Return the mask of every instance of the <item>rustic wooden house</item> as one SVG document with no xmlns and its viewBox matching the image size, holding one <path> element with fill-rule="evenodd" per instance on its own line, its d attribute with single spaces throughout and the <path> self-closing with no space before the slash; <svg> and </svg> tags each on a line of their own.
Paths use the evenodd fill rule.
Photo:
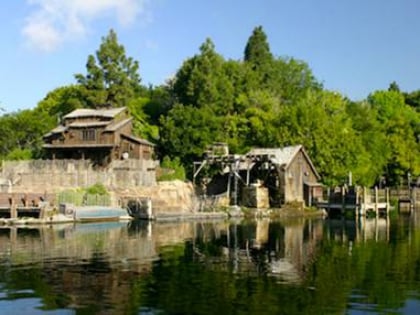
<svg viewBox="0 0 420 315">
<path fill-rule="evenodd" d="M 138 159 L 149 160 L 153 159 L 154 148 L 154 144 L 134 136 L 132 133 L 132 119 L 129 114 L 128 109 L 124 107 L 119 108 L 99 109 L 77 109 L 64 116 L 62 123 L 43 137 L 44 143 L 43 147 L 47 152 L 48 157 L 52 159 L 89 159 L 96 165 L 103 166 L 108 165 L 112 160 L 131 159 Z"/>
<path fill-rule="evenodd" d="M 308 206 L 312 206 L 314 199 L 322 198 L 322 185 L 319 183 L 320 177 L 308 155 L 301 144 L 282 148 L 256 148 L 251 150 L 245 156 L 244 162 L 240 163 L 239 170 L 243 177 L 247 178 L 247 182 L 254 182 L 258 181 L 269 190 L 270 202 L 270 206 L 278 206 L 286 203 L 297 202 L 301 202 Z"/>
<path fill-rule="evenodd" d="M 227 154 L 228 150 L 222 150 L 223 154 L 214 154 L 215 150 L 208 150 L 203 161 L 194 163 L 194 182 L 204 167 L 213 167 L 217 170 L 211 178 L 202 178 L 199 187 L 204 195 L 215 197 L 226 195 L 229 203 L 235 205 L 239 203 L 245 206 L 258 208 L 279 207 L 287 203 L 297 202 L 309 206 L 315 205 L 316 199 L 322 199 L 322 186 L 319 175 L 312 162 L 302 145 L 295 145 L 282 148 L 256 148 L 243 155 L 237 155 Z M 220 148 L 220 144 L 216 144 L 216 148 Z"/>
</svg>

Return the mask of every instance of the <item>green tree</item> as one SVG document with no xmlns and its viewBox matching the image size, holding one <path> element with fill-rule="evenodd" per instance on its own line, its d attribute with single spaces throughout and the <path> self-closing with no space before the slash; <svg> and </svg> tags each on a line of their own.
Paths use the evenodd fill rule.
<svg viewBox="0 0 420 315">
<path fill-rule="evenodd" d="M 316 91 L 308 93 L 306 98 L 300 100 L 296 105 L 282 107 L 281 111 L 276 120 L 278 145 L 282 146 L 298 144 L 303 144 L 321 174 L 325 183 L 330 184 L 341 184 L 346 181 L 349 171 L 352 171 L 356 180 L 359 184 L 363 179 L 363 175 L 360 169 L 364 155 L 364 150 L 361 139 L 357 135 L 352 127 L 352 123 L 346 112 L 346 100 L 340 95 L 336 93 L 327 91 Z"/>
<path fill-rule="evenodd" d="M 27 109 L 12 113 L 8 113 L 0 118 L 0 156 L 6 159 L 27 159 L 40 157 L 42 153 L 42 136 L 50 130 L 50 121 L 48 115 L 43 115 L 39 111 Z"/>
<path fill-rule="evenodd" d="M 92 55 L 89 56 L 86 64 L 87 74 L 76 74 L 75 78 L 82 88 L 82 96 L 88 107 L 94 108 L 102 106 L 114 106 L 112 107 L 126 106 L 133 97 L 141 91 L 140 78 L 138 73 L 139 67 L 139 63 L 132 58 L 126 56 L 124 46 L 118 43 L 117 34 L 111 29 L 106 37 L 102 37 L 102 42 L 96 54 L 96 58 Z"/>
<path fill-rule="evenodd" d="M 262 26 L 258 26 L 253 30 L 252 34 L 248 40 L 244 52 L 244 61 L 250 65 L 252 69 L 258 71 L 262 72 L 267 73 L 273 59 L 273 58 L 267 38 Z"/>
<path fill-rule="evenodd" d="M 209 106 L 199 108 L 177 104 L 169 112 L 167 116 L 161 118 L 160 141 L 160 147 L 162 155 L 166 155 L 172 159 L 178 156 L 187 170 L 191 170 L 192 162 L 201 158 L 207 146 L 215 141 L 223 141 L 223 126 L 220 119 Z"/>
<path fill-rule="evenodd" d="M 388 162 L 391 153 L 383 127 L 377 118 L 377 111 L 370 106 L 370 104 L 365 101 L 360 102 L 349 102 L 347 106 L 347 112 L 352 121 L 353 128 L 362 140 L 365 154 L 364 160 L 361 166 L 365 186 L 372 186 L 376 181 L 377 183 L 386 172 Z"/>
<path fill-rule="evenodd" d="M 225 62 L 222 56 L 216 53 L 214 44 L 209 38 L 201 45 L 199 54 L 185 61 L 182 66 L 176 74 L 173 89 L 179 103 L 186 105 L 190 105 L 199 108 L 206 106 L 210 106 L 219 110 L 227 111 L 231 110 L 233 102 L 233 85 L 226 74 L 226 70 L 224 66 Z"/>
<path fill-rule="evenodd" d="M 48 93 L 45 98 L 38 103 L 35 109 L 36 112 L 43 117 L 47 118 L 48 124 L 49 127 L 53 128 L 56 123 L 60 121 L 63 116 L 78 108 L 81 108 L 85 105 L 82 96 L 81 87 L 77 85 L 70 85 L 57 88 Z"/>
<path fill-rule="evenodd" d="M 376 91 L 367 98 L 370 105 L 377 113 L 377 119 L 382 127 L 382 131 L 386 136 L 386 142 L 389 149 L 389 156 L 386 173 L 388 179 L 391 184 L 397 184 L 401 182 L 401 179 L 405 177 L 408 172 L 416 176 L 420 175 L 420 145 L 417 138 L 418 134 L 416 132 L 420 123 L 420 118 L 418 113 L 412 108 L 405 103 L 404 97 L 399 91 Z"/>
<path fill-rule="evenodd" d="M 151 103 L 150 98 L 146 97 L 138 97 L 133 99 L 126 105 L 129 109 L 130 113 L 133 118 L 133 133 L 138 136 L 145 138 L 152 141 L 156 141 L 159 137 L 159 133 L 158 126 L 150 123 L 151 120 L 149 116 L 145 111 L 146 106 Z"/>
<path fill-rule="evenodd" d="M 391 82 L 389 86 L 388 91 L 391 91 L 400 92 L 400 89 L 398 84 L 394 81 L 392 82 Z"/>
<path fill-rule="evenodd" d="M 267 88 L 276 94 L 282 104 L 289 105 L 293 105 L 301 99 L 305 98 L 307 93 L 311 91 L 322 91 L 322 85 L 318 82 L 308 64 L 294 58 L 288 58 L 284 57 L 282 58 L 278 58 L 272 63 L 271 80 L 267 82 Z"/>
<path fill-rule="evenodd" d="M 403 93 L 404 99 L 405 99 L 405 103 L 410 106 L 417 110 L 418 113 L 420 110 L 420 90 L 417 90 L 409 93 Z"/>
</svg>

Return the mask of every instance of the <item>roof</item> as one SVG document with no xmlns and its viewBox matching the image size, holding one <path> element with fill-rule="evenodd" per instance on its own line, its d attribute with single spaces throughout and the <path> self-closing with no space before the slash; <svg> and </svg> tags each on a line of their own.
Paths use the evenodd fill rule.
<svg viewBox="0 0 420 315">
<path fill-rule="evenodd" d="M 43 138 L 46 138 L 51 136 L 55 134 L 59 134 L 65 132 L 70 128 L 85 128 L 98 127 L 102 127 L 106 126 L 104 130 L 105 131 L 115 131 L 131 121 L 132 119 L 133 118 L 129 118 L 116 123 L 113 123 L 109 121 L 97 121 L 79 122 L 77 121 L 73 122 L 67 126 L 61 125 L 58 126 L 43 136 Z"/>
<path fill-rule="evenodd" d="M 294 146 L 289 146 L 281 148 L 255 148 L 251 150 L 245 155 L 247 158 L 260 157 L 264 157 L 272 163 L 279 166 L 283 166 L 286 168 L 289 166 L 297 154 L 301 151 L 305 157 L 309 164 L 316 177 L 320 179 L 320 176 L 316 170 L 311 160 L 304 149 L 302 145 L 296 145 Z M 254 163 L 250 163 L 252 164 L 241 165 L 240 168 L 241 170 L 243 165 L 247 170 L 249 167 L 253 167 Z"/>
<path fill-rule="evenodd" d="M 109 124 L 109 122 L 99 121 L 93 121 L 91 122 L 74 122 L 68 125 L 68 127 L 77 128 L 81 128 L 98 127 L 105 126 Z"/>
<path fill-rule="evenodd" d="M 151 146 L 155 146 L 156 145 L 144 139 L 142 139 L 135 137 L 131 135 L 123 134 L 121 134 L 121 136 L 126 138 L 130 140 L 138 143 L 147 145 Z"/>
<path fill-rule="evenodd" d="M 56 127 L 46 134 L 43 135 L 43 138 L 47 138 L 55 134 L 58 134 L 63 132 L 67 130 L 67 127 L 62 125 L 60 125 Z"/>
<path fill-rule="evenodd" d="M 290 146 L 282 148 L 255 148 L 249 151 L 245 156 L 267 156 L 273 164 L 282 165 L 288 166 L 296 155 L 303 147 L 302 145 L 297 145 L 295 146 Z"/>
<path fill-rule="evenodd" d="M 66 144 L 50 144 L 46 143 L 48 144 L 43 144 L 42 148 L 49 149 L 68 149 L 73 150 L 76 148 L 81 148 L 86 149 L 93 148 L 91 149 L 100 148 L 112 148 L 116 146 L 115 144 L 104 144 L 90 143 L 86 143 Z"/>
<path fill-rule="evenodd" d="M 108 118 L 113 118 L 125 110 L 126 110 L 126 107 L 118 107 L 120 108 L 100 109 L 77 109 L 64 116 L 64 119 L 75 118 L 99 117 Z"/>
<path fill-rule="evenodd" d="M 116 123 L 110 124 L 106 127 L 104 131 L 115 131 L 122 127 L 128 123 L 132 121 L 132 118 L 128 118 L 126 119 L 125 119 Z"/>
</svg>

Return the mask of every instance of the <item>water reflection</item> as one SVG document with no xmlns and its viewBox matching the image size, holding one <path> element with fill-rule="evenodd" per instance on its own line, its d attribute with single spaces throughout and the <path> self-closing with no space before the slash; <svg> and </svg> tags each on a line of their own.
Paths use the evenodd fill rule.
<svg viewBox="0 0 420 315">
<path fill-rule="evenodd" d="M 325 224 L 327 228 L 327 235 L 328 239 L 334 239 L 335 241 L 346 242 L 356 242 L 372 240 L 388 242 L 390 237 L 390 221 L 389 217 L 380 217 L 378 218 L 370 218 L 372 219 L 361 218 L 358 220 L 353 220 L 333 219 L 327 220 Z"/>
<path fill-rule="evenodd" d="M 270 221 L 266 219 L 255 221 L 220 221 L 156 223 L 143 221 L 124 223 L 117 222 L 42 226 L 0 226 L 0 310 L 14 305 L 23 313 L 40 313 L 44 311 L 113 314 L 141 313 L 154 314 L 166 313 L 225 314 L 233 313 L 264 314 L 341 313 L 346 310 L 355 314 L 361 310 L 376 312 L 382 309 L 405 313 L 405 300 L 411 306 L 418 305 L 420 273 L 420 238 L 417 228 L 420 224 L 419 217 L 401 217 L 391 223 L 388 218 L 356 221 L 336 220 L 316 220 Z M 400 293 L 391 293 L 397 286 Z"/>
</svg>

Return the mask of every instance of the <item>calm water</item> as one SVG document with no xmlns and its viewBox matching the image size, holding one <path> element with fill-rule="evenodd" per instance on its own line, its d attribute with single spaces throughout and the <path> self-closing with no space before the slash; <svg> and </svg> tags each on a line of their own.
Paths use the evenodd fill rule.
<svg viewBox="0 0 420 315">
<path fill-rule="evenodd" d="M 413 217 L 399 217 L 390 221 L 384 219 L 359 222 L 336 220 L 302 220 L 275 222 L 266 220 L 244 222 L 147 223 L 143 222 L 57 225 L 40 227 L 0 227 L 0 314 L 319 314 L 420 314 L 420 221 Z"/>
</svg>

